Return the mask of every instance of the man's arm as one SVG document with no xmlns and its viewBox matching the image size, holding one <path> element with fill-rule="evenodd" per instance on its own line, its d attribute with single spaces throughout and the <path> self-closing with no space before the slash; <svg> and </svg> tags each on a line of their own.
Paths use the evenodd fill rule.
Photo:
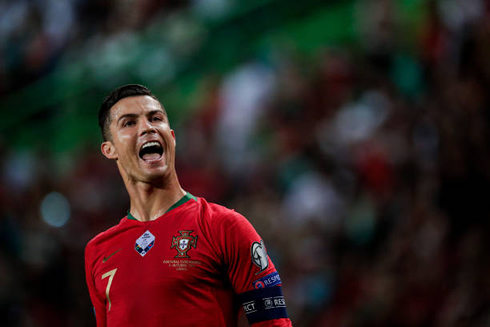
<svg viewBox="0 0 490 327">
<path fill-rule="evenodd" d="M 89 242 L 85 250 L 85 266 L 86 282 L 94 309 L 95 316 L 97 323 L 97 327 L 106 327 L 106 308 L 105 299 L 100 297 L 97 293 L 95 286 L 95 282 L 93 278 L 92 253 L 91 247 Z"/>
<path fill-rule="evenodd" d="M 292 326 L 291 322 L 287 315 L 285 299 L 282 293 L 282 283 L 278 273 L 268 255 L 264 242 L 246 218 L 235 212 L 230 212 L 221 222 L 221 246 L 228 276 L 248 319 L 249 323 L 254 327 L 277 326 Z"/>
</svg>

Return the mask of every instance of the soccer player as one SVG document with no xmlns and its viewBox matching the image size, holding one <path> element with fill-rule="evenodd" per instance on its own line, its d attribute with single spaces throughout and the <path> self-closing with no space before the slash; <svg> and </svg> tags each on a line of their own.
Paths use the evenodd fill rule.
<svg viewBox="0 0 490 327">
<path fill-rule="evenodd" d="M 175 168 L 176 136 L 170 125 L 165 109 L 149 89 L 140 85 L 127 85 L 118 88 L 109 94 L 102 104 L 99 113 L 99 123 L 104 140 L 100 147 L 104 156 L 115 161 L 130 196 L 130 209 L 117 225 L 98 235 L 89 242 L 85 251 L 86 280 L 95 312 L 98 327 L 107 326 L 237 326 L 239 307 L 243 307 L 249 323 L 254 326 L 291 326 L 281 289 L 281 279 L 267 254 L 264 242 L 246 219 L 234 211 L 189 194 L 180 186 Z"/>
</svg>

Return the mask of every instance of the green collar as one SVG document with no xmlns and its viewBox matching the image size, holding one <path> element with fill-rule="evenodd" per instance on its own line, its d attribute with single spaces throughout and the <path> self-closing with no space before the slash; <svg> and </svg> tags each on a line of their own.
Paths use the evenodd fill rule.
<svg viewBox="0 0 490 327">
<path fill-rule="evenodd" d="M 190 193 L 186 193 L 183 197 L 169 208 L 165 213 L 167 213 L 172 210 L 178 207 L 192 199 L 192 200 L 197 201 L 197 198 L 191 194 Z M 130 220 L 137 220 L 128 210 L 127 214 L 127 218 Z"/>
</svg>

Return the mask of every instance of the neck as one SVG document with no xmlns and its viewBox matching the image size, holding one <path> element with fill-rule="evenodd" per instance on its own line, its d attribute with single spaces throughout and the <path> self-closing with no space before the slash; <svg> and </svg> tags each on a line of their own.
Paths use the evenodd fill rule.
<svg viewBox="0 0 490 327">
<path fill-rule="evenodd" d="M 152 221 L 163 215 L 170 207 L 183 197 L 186 193 L 181 187 L 179 183 L 176 174 L 167 183 L 161 184 L 137 182 L 125 181 L 126 187 L 130 197 L 130 211 L 131 215 L 140 221 Z"/>
</svg>

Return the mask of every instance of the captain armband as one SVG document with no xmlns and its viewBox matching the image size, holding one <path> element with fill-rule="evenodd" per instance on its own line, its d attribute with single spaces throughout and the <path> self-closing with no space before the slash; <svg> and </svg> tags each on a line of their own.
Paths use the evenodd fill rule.
<svg viewBox="0 0 490 327">
<path fill-rule="evenodd" d="M 238 295 L 239 300 L 243 307 L 247 318 L 250 324 L 256 323 L 273 319 L 288 318 L 285 302 L 281 286 L 276 286 L 272 287 L 269 287 L 257 289 L 247 292 Z"/>
</svg>

